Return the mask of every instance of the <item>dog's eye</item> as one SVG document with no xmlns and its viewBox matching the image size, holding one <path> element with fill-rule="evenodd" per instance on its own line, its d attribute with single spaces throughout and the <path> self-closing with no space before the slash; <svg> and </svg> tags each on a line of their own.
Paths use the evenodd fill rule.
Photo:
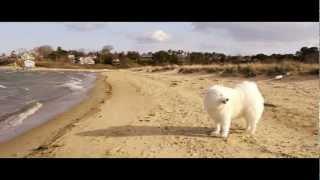
<svg viewBox="0 0 320 180">
<path fill-rule="evenodd" d="M 227 101 L 230 99 L 226 98 L 226 102 Z"/>
</svg>

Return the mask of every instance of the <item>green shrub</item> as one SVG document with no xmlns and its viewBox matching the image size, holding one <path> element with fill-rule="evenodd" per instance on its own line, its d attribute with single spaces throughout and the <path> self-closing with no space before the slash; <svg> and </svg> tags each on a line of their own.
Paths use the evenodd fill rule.
<svg viewBox="0 0 320 180">
<path fill-rule="evenodd" d="M 307 72 L 307 74 L 314 75 L 319 75 L 319 68 L 314 68 L 316 69 L 312 69 Z"/>
<path fill-rule="evenodd" d="M 254 68 L 248 65 L 249 66 L 246 66 L 238 69 L 240 70 L 239 72 L 247 77 L 254 77 L 258 74 L 257 73 Z"/>
<path fill-rule="evenodd" d="M 235 75 L 238 71 L 235 67 L 231 66 L 230 67 L 226 67 L 223 71 L 221 75 L 226 76 L 230 76 Z"/>
</svg>

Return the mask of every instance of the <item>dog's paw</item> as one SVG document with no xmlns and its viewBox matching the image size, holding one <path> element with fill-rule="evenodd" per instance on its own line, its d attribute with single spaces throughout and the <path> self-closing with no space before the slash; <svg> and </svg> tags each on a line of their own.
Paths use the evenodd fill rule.
<svg viewBox="0 0 320 180">
<path fill-rule="evenodd" d="M 223 135 L 221 136 L 223 141 L 228 142 L 229 136 L 227 135 Z"/>
<path fill-rule="evenodd" d="M 221 136 L 219 132 L 214 131 L 210 133 L 210 136 L 216 137 L 220 137 Z"/>
<path fill-rule="evenodd" d="M 222 135 L 221 136 L 223 140 L 227 140 L 229 136 L 229 133 L 227 132 L 222 132 Z"/>
<path fill-rule="evenodd" d="M 255 136 L 255 132 L 256 131 L 252 130 L 248 133 L 252 136 Z"/>
<path fill-rule="evenodd" d="M 220 136 L 224 139 L 227 139 L 228 137 L 228 135 L 227 134 L 223 134 Z"/>
</svg>

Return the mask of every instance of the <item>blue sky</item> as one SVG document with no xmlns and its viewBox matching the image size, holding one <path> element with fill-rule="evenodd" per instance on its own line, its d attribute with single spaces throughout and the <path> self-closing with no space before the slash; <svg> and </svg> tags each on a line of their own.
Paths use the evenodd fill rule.
<svg viewBox="0 0 320 180">
<path fill-rule="evenodd" d="M 60 22 L 1 22 L 0 25 L 0 52 L 6 53 L 19 48 L 31 49 L 41 45 L 50 45 L 55 48 L 59 45 L 65 49 L 78 49 L 82 48 L 90 50 L 99 50 L 105 45 L 113 45 L 115 51 L 125 51 L 132 50 L 144 52 L 160 50 L 177 49 L 192 51 L 199 51 L 220 52 L 228 54 L 241 54 L 245 55 L 259 53 L 293 53 L 303 46 L 318 46 L 319 42 L 319 27 L 318 23 L 305 22 L 297 23 L 288 23 L 274 22 L 270 23 L 256 22 L 239 22 L 235 23 L 229 22 L 198 22 L 194 23 L 188 22 L 108 22 L 104 23 L 90 22 L 78 22 L 80 23 Z"/>
</svg>

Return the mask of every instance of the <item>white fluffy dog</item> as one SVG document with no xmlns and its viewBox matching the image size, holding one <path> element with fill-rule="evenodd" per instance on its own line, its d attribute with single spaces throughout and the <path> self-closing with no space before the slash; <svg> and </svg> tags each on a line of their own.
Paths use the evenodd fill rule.
<svg viewBox="0 0 320 180">
<path fill-rule="evenodd" d="M 247 123 L 247 131 L 253 135 L 255 133 L 256 127 L 262 115 L 264 108 L 264 99 L 261 94 L 256 84 L 257 83 L 245 81 L 235 86 L 235 88 L 230 88 L 219 85 L 215 85 L 209 88 L 205 96 L 204 101 L 204 108 L 208 113 L 210 117 L 215 121 L 216 126 L 216 130 L 211 133 L 212 136 L 220 136 L 224 138 L 228 137 L 230 126 L 233 119 L 241 118 L 245 118 Z"/>
</svg>

